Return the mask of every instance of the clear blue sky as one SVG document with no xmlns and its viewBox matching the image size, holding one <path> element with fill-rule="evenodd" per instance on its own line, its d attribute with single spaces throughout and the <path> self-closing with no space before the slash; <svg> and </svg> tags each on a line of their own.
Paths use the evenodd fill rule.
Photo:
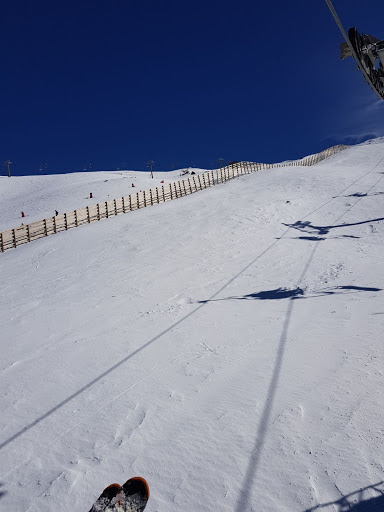
<svg viewBox="0 0 384 512">
<path fill-rule="evenodd" d="M 117 166 L 132 169 L 144 169 L 147 160 L 155 160 L 155 170 L 166 170 L 186 166 L 215 167 L 218 159 L 272 162 L 301 157 L 337 143 L 351 143 L 384 134 L 384 107 L 365 83 L 352 60 L 340 61 L 339 44 L 342 40 L 324 0 L 269 1 L 243 0 L 233 1 L 187 0 L 67 0 L 62 2 L 3 0 L 0 14 L 1 22 L 0 39 L 2 51 L 0 161 L 13 160 L 13 174 L 38 174 L 41 163 L 49 173 L 80 170 L 91 162 L 94 169 L 112 169 Z M 346 29 L 355 24 L 358 29 L 384 39 L 384 0 L 333 0 Z"/>
</svg>

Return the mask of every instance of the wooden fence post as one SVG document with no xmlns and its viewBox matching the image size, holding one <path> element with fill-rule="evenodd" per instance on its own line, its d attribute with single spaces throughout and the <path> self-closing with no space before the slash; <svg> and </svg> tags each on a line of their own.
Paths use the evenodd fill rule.
<svg viewBox="0 0 384 512">
<path fill-rule="evenodd" d="M 109 218 L 108 206 L 108 202 L 107 201 L 103 204 L 105 204 L 106 218 Z"/>
<path fill-rule="evenodd" d="M 44 219 L 43 223 L 44 221 L 45 236 L 48 236 L 47 225 L 46 219 Z"/>
<path fill-rule="evenodd" d="M 100 205 L 101 204 L 97 203 L 97 217 L 99 221 L 100 219 Z"/>
<path fill-rule="evenodd" d="M 90 222 L 90 215 L 89 206 L 86 207 L 87 211 L 87 218 L 89 224 Z"/>
<path fill-rule="evenodd" d="M 65 212 L 64 214 L 65 228 L 67 231 L 68 227 L 67 219 L 67 215 Z"/>
<path fill-rule="evenodd" d="M 132 211 L 132 198 L 130 194 L 129 197 L 129 210 Z"/>
<path fill-rule="evenodd" d="M 139 193 L 138 191 L 136 195 L 137 205 L 137 209 L 140 209 L 140 202 L 139 197 Z"/>
<path fill-rule="evenodd" d="M 166 200 L 165 196 L 165 192 L 164 185 L 162 185 L 162 191 L 163 199 L 164 203 Z"/>
<path fill-rule="evenodd" d="M 123 195 L 122 197 L 122 203 L 123 209 L 123 213 L 127 213 L 125 211 L 125 200 Z"/>
<path fill-rule="evenodd" d="M 170 182 L 169 186 L 170 190 L 170 195 L 171 201 L 173 199 L 172 192 L 172 187 Z"/>
<path fill-rule="evenodd" d="M 159 191 L 157 186 L 156 188 L 156 192 L 157 204 L 161 203 L 160 202 L 159 197 Z"/>
<path fill-rule="evenodd" d="M 114 199 L 114 206 L 115 214 L 117 217 L 117 206 L 116 199 Z"/>
<path fill-rule="evenodd" d="M 77 217 L 77 210 L 74 210 L 75 224 L 76 228 L 78 226 Z"/>
<path fill-rule="evenodd" d="M 153 200 L 152 189 L 150 189 L 150 200 L 152 206 L 153 204 Z"/>
<path fill-rule="evenodd" d="M 4 252 L 4 244 L 3 235 L 4 234 L 0 233 L 1 247 L 1 251 Z"/>
</svg>

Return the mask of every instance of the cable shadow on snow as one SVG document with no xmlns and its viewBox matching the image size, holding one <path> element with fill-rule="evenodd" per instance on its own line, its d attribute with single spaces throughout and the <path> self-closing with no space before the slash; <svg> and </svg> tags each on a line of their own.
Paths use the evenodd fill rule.
<svg viewBox="0 0 384 512">
<path fill-rule="evenodd" d="M 384 217 L 379 218 L 353 223 L 345 223 L 337 225 L 322 226 L 318 226 L 314 225 L 309 221 L 298 221 L 292 224 L 282 223 L 286 226 L 300 231 L 306 233 L 312 233 L 320 235 L 325 235 L 329 233 L 331 229 L 341 228 L 360 225 L 370 223 L 383 221 Z"/>
<path fill-rule="evenodd" d="M 298 287 L 290 289 L 281 287 L 276 289 L 257 292 L 241 296 L 232 296 L 221 299 L 211 299 L 199 301 L 197 302 L 202 303 L 222 301 L 233 300 L 270 300 L 293 299 L 291 300 L 300 299 L 304 299 L 341 294 L 347 294 L 365 292 L 377 292 L 382 291 L 382 289 L 373 287 L 363 287 L 351 285 L 344 286 L 337 286 L 330 288 L 325 288 L 313 291 L 309 294 L 306 293 L 305 289 Z"/>
<path fill-rule="evenodd" d="M 251 493 L 258 473 L 266 439 L 271 416 L 278 388 L 288 337 L 289 326 L 292 318 L 295 304 L 297 304 L 296 299 L 303 299 L 303 288 L 297 287 L 291 290 L 281 288 L 265 292 L 259 292 L 255 294 L 249 294 L 239 298 L 242 299 L 275 300 L 280 298 L 284 299 L 288 298 L 288 306 L 277 350 L 271 379 L 267 392 L 267 397 L 265 401 L 257 431 L 256 438 L 249 460 L 248 465 L 243 484 L 236 507 L 235 512 L 243 512 L 248 509 L 251 502 Z M 346 286 L 344 287 L 336 287 L 330 290 L 324 290 L 323 295 L 329 295 L 337 293 L 336 289 L 347 290 L 352 290 L 353 293 L 364 291 L 378 291 L 381 289 L 371 288 L 365 288 L 353 286 Z M 299 282 L 303 279 L 309 267 L 311 261 L 319 244 L 316 245 L 303 272 Z M 375 512 L 379 510 L 372 508 L 360 509 L 356 508 L 353 512 Z M 343 512 L 350 509 L 341 508 L 338 512 Z"/>
<path fill-rule="evenodd" d="M 270 381 L 264 406 L 261 415 L 261 419 L 258 426 L 255 443 L 252 450 L 242 488 L 237 504 L 235 512 L 244 512 L 247 508 L 250 502 L 252 489 L 259 467 L 260 461 L 264 446 L 269 423 L 277 391 L 281 371 L 283 362 L 289 326 L 292 316 L 294 304 L 294 297 L 290 296 L 282 331 L 278 345 L 272 376 Z"/>
<path fill-rule="evenodd" d="M 288 306 L 277 348 L 271 379 L 268 387 L 267 394 L 257 430 L 255 442 L 251 452 L 242 488 L 240 492 L 236 507 L 236 512 L 242 512 L 250 508 L 252 488 L 256 480 L 263 451 L 269 423 L 277 393 L 284 356 L 285 349 L 287 342 L 289 328 L 293 313 L 294 307 L 297 303 L 295 299 L 302 298 L 302 289 L 299 285 L 303 282 L 316 252 L 322 244 L 316 243 L 297 282 L 297 287 L 291 290 L 291 295 L 287 297 L 285 293 L 288 290 L 280 288 L 272 291 L 274 297 L 288 298 Z M 317 234 L 327 234 L 329 230 L 339 226 L 335 224 L 346 214 L 344 213 L 335 222 L 332 226 L 318 227 Z M 360 177 L 338 194 L 340 195 L 365 176 L 369 174 L 378 167 L 384 159 L 384 156 L 369 172 Z M 300 221 L 294 224 L 284 224 L 290 229 L 298 229 L 304 224 Z M 249 294 L 251 299 L 259 299 L 261 291 L 254 294 Z M 360 287 L 345 287 L 348 289 L 360 289 Z M 303 227 L 308 227 L 312 223 L 306 222 Z M 382 178 L 367 191 L 369 192 Z M 328 200 L 323 206 L 332 201 Z M 317 209 L 311 213 L 316 213 Z M 325 290 L 331 292 L 335 290 Z M 317 242 L 321 240 L 314 240 Z"/>
<path fill-rule="evenodd" d="M 244 272 L 252 266 L 278 243 L 280 239 L 277 239 L 264 250 L 260 253 L 249 263 L 231 278 L 206 301 L 199 304 L 196 308 L 166 329 L 161 332 L 143 345 L 122 359 L 85 385 L 77 391 L 73 393 L 43 414 L 11 436 L 7 439 L 0 443 L 0 450 L 4 448 L 11 443 L 30 430 L 35 427 L 54 413 L 73 400 L 104 378 L 112 373 L 131 359 L 143 351 L 158 340 L 178 326 L 205 306 L 206 303 L 211 301 L 216 297 L 227 287 L 233 282 Z M 286 229 L 284 234 L 288 232 L 290 228 Z"/>
<path fill-rule="evenodd" d="M 353 512 L 383 512 L 384 508 L 384 481 L 366 487 L 344 496 L 338 500 L 318 505 L 309 509 L 307 509 L 303 512 L 313 512 L 317 511 L 330 512 L 342 512 L 346 511 Z"/>
</svg>

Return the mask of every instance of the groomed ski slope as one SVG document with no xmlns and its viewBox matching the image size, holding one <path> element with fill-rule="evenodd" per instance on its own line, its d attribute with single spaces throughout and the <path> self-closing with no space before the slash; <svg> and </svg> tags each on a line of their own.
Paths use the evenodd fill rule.
<svg viewBox="0 0 384 512">
<path fill-rule="evenodd" d="M 148 480 L 151 490 L 148 512 L 213 511 L 304 512 L 384 480 L 383 338 L 384 310 L 384 139 L 353 147 L 310 168 L 286 167 L 258 172 L 174 201 L 55 235 L 1 254 L 0 471 L 0 511 L 87 512 L 105 486 L 139 474 Z M 40 178 L 47 181 L 46 193 L 39 196 L 37 210 L 45 212 L 51 177 Z M 13 194 L 15 211 L 22 209 L 23 194 Z M 364 500 L 379 495 L 372 487 L 364 495 Z M 331 504 L 315 510 L 342 510 Z"/>
</svg>

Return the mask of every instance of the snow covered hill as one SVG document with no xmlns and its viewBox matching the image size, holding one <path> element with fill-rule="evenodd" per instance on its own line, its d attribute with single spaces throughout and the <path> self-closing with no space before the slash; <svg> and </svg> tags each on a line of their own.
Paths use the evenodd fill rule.
<svg viewBox="0 0 384 512">
<path fill-rule="evenodd" d="M 211 511 L 272 511 L 342 510 L 339 499 L 367 486 L 361 497 L 353 493 L 348 500 L 364 499 L 368 507 L 380 493 L 372 486 L 384 480 L 383 444 L 384 215 L 384 140 L 352 147 L 314 166 L 276 168 L 248 175 L 175 201 L 64 232 L 1 254 L 2 295 L 0 300 L 1 344 L 0 377 L 0 511 L 87 512 L 105 486 L 140 474 L 151 484 L 148 512 Z M 3 222 L 13 224 L 13 212 L 30 208 L 31 221 L 45 217 L 47 209 L 69 209 L 84 206 L 89 192 L 119 196 L 122 180 L 130 184 L 134 176 L 81 174 L 10 179 L 1 199 L 6 208 Z"/>
<path fill-rule="evenodd" d="M 0 177 L 0 202 L 1 206 L 0 225 L 0 232 L 19 226 L 21 222 L 30 223 L 55 215 L 55 210 L 62 213 L 100 202 L 128 195 L 141 189 L 146 190 L 158 186 L 162 180 L 167 183 L 180 179 L 180 171 L 160 172 L 155 173 L 152 180 L 150 173 L 133 171 L 87 172 L 41 176 L 17 176 L 10 179 L 4 176 Z M 21 218 L 22 211 L 26 214 L 25 218 Z M 194 172 L 201 172 L 197 168 Z"/>
</svg>

